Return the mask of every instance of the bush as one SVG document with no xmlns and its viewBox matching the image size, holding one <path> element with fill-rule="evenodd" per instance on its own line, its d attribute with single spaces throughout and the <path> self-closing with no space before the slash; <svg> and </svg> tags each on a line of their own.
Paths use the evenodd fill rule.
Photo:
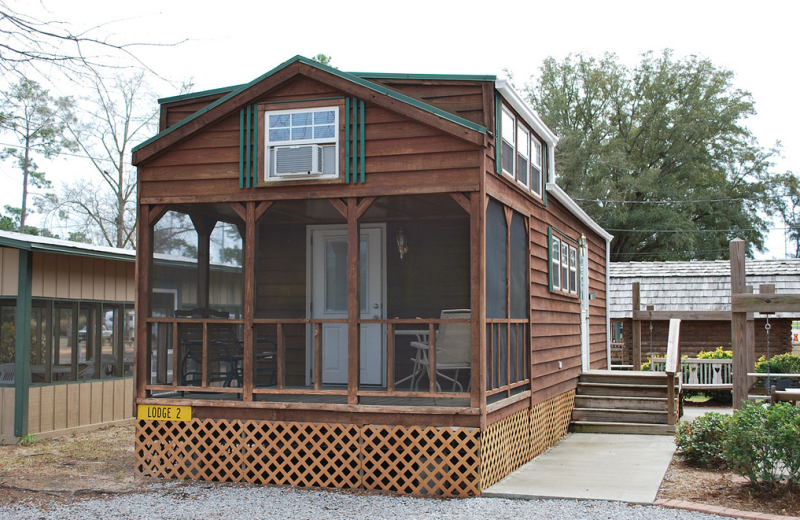
<svg viewBox="0 0 800 520">
<path fill-rule="evenodd" d="M 724 443 L 727 435 L 728 425 L 731 420 L 730 416 L 713 412 L 709 412 L 689 423 L 685 422 L 679 423 L 676 433 L 676 445 L 687 459 L 704 464 L 720 464 L 726 462 L 721 447 Z"/>
<path fill-rule="evenodd" d="M 782 479 L 782 471 L 786 472 L 791 483 L 800 481 L 800 447 L 797 442 L 800 435 L 800 409 L 786 403 L 779 403 L 766 407 L 753 403 L 746 403 L 744 408 L 735 413 L 729 424 L 724 451 L 728 463 L 739 474 L 749 479 L 752 484 L 760 483 L 767 487 L 775 487 Z"/>
<path fill-rule="evenodd" d="M 789 353 L 772 356 L 768 363 L 764 356 L 761 356 L 755 366 L 755 372 L 760 373 L 786 373 L 784 374 L 800 373 L 800 357 Z"/>
<path fill-rule="evenodd" d="M 733 359 L 733 355 L 732 350 L 723 350 L 723 346 L 719 346 L 713 351 L 702 351 L 697 354 L 697 359 Z"/>
</svg>

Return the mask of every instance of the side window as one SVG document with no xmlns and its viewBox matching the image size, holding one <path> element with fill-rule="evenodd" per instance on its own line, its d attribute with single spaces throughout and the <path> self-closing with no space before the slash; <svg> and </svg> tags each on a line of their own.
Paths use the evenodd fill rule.
<svg viewBox="0 0 800 520">
<path fill-rule="evenodd" d="M 528 131 L 519 124 L 517 127 L 517 181 L 526 187 L 528 186 L 528 180 L 530 153 L 530 141 Z"/>
<path fill-rule="evenodd" d="M 561 281 L 561 265 L 560 256 L 561 243 L 560 239 L 554 237 L 552 238 L 551 253 L 551 260 L 552 258 L 551 270 L 552 284 L 553 290 L 558 290 L 561 286 L 560 279 Z"/>
<path fill-rule="evenodd" d="M 570 246 L 569 251 L 569 285 L 570 293 L 577 294 L 577 248 Z"/>
<path fill-rule="evenodd" d="M 332 107 L 296 110 L 265 111 L 266 174 L 267 180 L 277 180 L 283 178 L 295 179 L 312 176 L 319 177 L 323 176 L 334 177 L 338 175 L 338 108 Z"/>
<path fill-rule="evenodd" d="M 530 183 L 531 191 L 536 195 L 540 197 L 542 196 L 542 144 L 535 138 L 531 138 L 531 152 Z"/>
<path fill-rule="evenodd" d="M 566 292 L 569 291 L 569 284 L 568 280 L 569 274 L 569 245 L 562 241 L 561 250 L 561 268 L 562 290 Z"/>
<path fill-rule="evenodd" d="M 515 128 L 516 128 L 514 116 L 504 107 L 502 111 L 502 152 L 502 166 L 503 172 L 513 178 L 515 178 L 515 171 L 514 167 L 515 161 Z"/>
</svg>

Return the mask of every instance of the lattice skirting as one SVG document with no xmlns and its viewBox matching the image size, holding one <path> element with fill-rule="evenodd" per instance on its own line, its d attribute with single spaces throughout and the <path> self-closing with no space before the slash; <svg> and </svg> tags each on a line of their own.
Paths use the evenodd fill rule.
<svg viewBox="0 0 800 520">
<path fill-rule="evenodd" d="M 482 435 L 478 428 L 450 428 L 199 419 L 188 422 L 137 421 L 136 448 L 137 470 L 143 474 L 161 478 L 225 481 L 316 487 L 360 488 L 449 497 L 475 496 L 557 442 L 567 431 L 574 400 L 574 390 L 548 400 L 529 410 L 524 410 L 489 426 Z"/>
<path fill-rule="evenodd" d="M 236 481 L 302 486 L 376 489 L 395 491 L 406 494 L 424 494 L 448 497 L 477 496 L 480 490 L 479 429 L 455 428 L 368 426 L 310 423 L 196 419 L 190 422 L 138 421 L 137 426 L 136 449 L 137 470 L 144 474 L 162 478 L 189 478 L 203 480 Z"/>
<path fill-rule="evenodd" d="M 481 440 L 481 490 L 488 488 L 552 446 L 567 433 L 574 403 L 575 391 L 571 390 L 538 404 L 532 409 L 526 409 L 488 426 Z"/>
</svg>

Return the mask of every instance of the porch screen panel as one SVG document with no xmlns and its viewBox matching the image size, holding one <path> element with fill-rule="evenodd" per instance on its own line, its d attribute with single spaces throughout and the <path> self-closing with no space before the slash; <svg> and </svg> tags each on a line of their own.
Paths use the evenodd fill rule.
<svg viewBox="0 0 800 520">
<path fill-rule="evenodd" d="M 486 308 L 487 318 L 507 318 L 508 309 L 506 288 L 508 259 L 507 254 L 507 235 L 508 231 L 502 204 L 490 199 L 486 212 Z M 487 326 L 487 387 L 492 388 L 507 384 L 506 371 L 507 357 L 506 357 L 508 337 L 506 328 L 494 326 L 496 330 L 492 332 L 493 324 Z"/>
<path fill-rule="evenodd" d="M 510 235 L 510 319 L 526 319 L 529 314 L 529 306 L 527 285 L 528 259 L 527 245 L 528 241 L 527 231 L 524 216 L 514 211 L 511 222 Z M 511 375 L 512 383 L 526 379 L 527 329 L 526 324 L 511 324 L 510 354 L 512 361 Z"/>
</svg>

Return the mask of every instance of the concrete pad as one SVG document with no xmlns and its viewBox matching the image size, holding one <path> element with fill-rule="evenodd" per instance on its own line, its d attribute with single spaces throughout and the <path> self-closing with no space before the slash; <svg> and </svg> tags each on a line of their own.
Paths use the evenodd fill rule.
<svg viewBox="0 0 800 520">
<path fill-rule="evenodd" d="M 713 412 L 721 414 L 732 415 L 734 410 L 731 408 L 698 407 L 688 407 L 684 405 L 683 412 L 683 416 L 679 419 L 683 422 L 690 422 L 708 412 Z"/>
<path fill-rule="evenodd" d="M 654 502 L 659 488 L 675 450 L 674 438 L 670 436 L 573 433 L 551 449 L 528 463 L 481 494 L 486 497 L 515 498 L 546 498 L 591 499 L 650 504 Z"/>
</svg>

